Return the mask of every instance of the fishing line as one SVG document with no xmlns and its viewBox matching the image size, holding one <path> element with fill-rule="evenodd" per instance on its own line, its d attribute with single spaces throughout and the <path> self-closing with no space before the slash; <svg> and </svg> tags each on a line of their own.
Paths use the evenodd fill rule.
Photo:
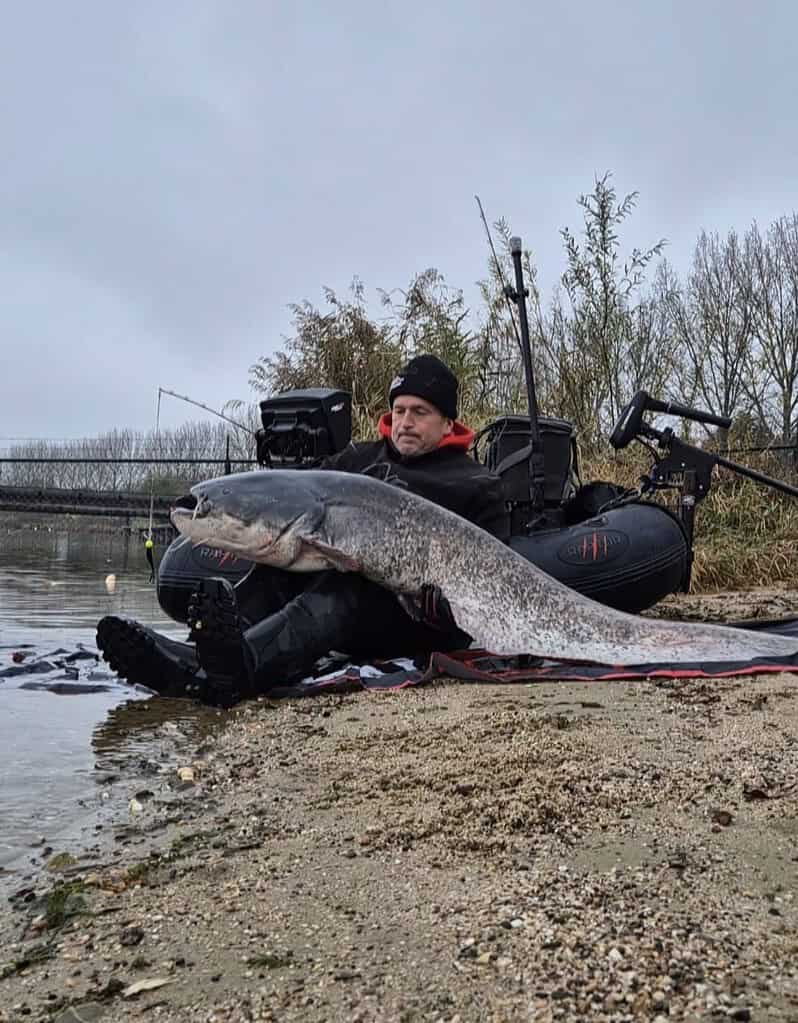
<svg viewBox="0 0 798 1023">
<path fill-rule="evenodd" d="M 178 393 L 170 389 L 159 386 L 158 390 L 155 433 L 155 441 L 156 451 L 160 456 L 160 416 L 162 395 L 166 394 L 205 410 L 252 436 L 255 435 L 255 430 L 235 420 L 223 413 L 199 401 Z M 145 551 L 151 571 L 151 581 L 154 581 L 155 571 L 153 557 L 153 528 L 155 473 L 151 471 L 150 488 L 150 501 L 148 526 L 145 544 Z"/>
<path fill-rule="evenodd" d="M 147 536 L 148 541 L 152 541 L 154 503 L 155 473 L 151 470 L 150 477 L 150 497 L 149 516 Z M 159 386 L 158 390 L 155 433 L 155 442 L 156 450 L 160 456 L 159 446 L 160 442 L 160 417 L 162 390 Z"/>
<path fill-rule="evenodd" d="M 147 532 L 145 538 L 145 555 L 150 571 L 149 583 L 155 583 L 155 574 L 153 530 L 155 471 L 150 470 L 150 500 Z M 160 432 L 161 390 L 159 387 L 157 401 L 155 435 L 155 441 L 156 451 L 159 456 Z"/>
<path fill-rule="evenodd" d="M 159 432 L 161 401 L 162 395 L 166 394 L 179 399 L 202 409 L 229 423 L 238 429 L 243 430 L 251 436 L 256 435 L 256 431 L 204 403 L 166 388 L 158 386 L 158 392 L 155 435 L 156 449 L 160 455 L 160 441 Z M 154 475 L 151 475 L 151 489 L 149 531 L 148 535 L 151 537 L 152 531 L 154 492 Z"/>
<path fill-rule="evenodd" d="M 507 305 L 515 336 L 520 351 L 523 357 L 523 347 L 518 327 L 516 322 L 514 307 L 510 297 L 512 290 L 506 282 L 501 265 L 498 258 L 490 230 L 479 196 L 475 194 L 475 199 L 477 203 L 482 221 L 493 257 L 495 265 L 502 287 L 502 291 Z"/>
</svg>

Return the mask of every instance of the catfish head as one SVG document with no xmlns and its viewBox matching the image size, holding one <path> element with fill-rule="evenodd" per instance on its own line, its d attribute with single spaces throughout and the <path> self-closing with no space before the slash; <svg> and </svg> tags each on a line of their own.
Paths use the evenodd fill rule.
<svg viewBox="0 0 798 1023">
<path fill-rule="evenodd" d="M 191 488 L 191 497 L 183 499 L 171 511 L 171 520 L 175 527 L 196 545 L 208 544 L 255 562 L 292 571 L 316 571 L 332 567 L 345 568 L 335 562 L 336 553 L 326 542 L 324 527 L 326 508 L 324 495 L 307 470 L 264 470 L 232 474 L 198 484 Z"/>
</svg>

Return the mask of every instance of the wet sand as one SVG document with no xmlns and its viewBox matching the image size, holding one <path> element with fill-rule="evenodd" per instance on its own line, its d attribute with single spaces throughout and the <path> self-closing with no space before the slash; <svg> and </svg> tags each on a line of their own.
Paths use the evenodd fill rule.
<svg viewBox="0 0 798 1023">
<path fill-rule="evenodd" d="M 0 1020 L 322 1021 L 633 1020 L 798 1020 L 798 842 L 798 678 L 774 675 L 721 681 L 496 685 L 440 682 L 419 690 L 246 704 L 194 749 L 178 750 L 133 804 L 122 773 L 117 813 L 83 857 L 14 881 L 0 914 Z M 731 618 L 798 611 L 798 593 L 775 592 L 705 601 Z"/>
</svg>

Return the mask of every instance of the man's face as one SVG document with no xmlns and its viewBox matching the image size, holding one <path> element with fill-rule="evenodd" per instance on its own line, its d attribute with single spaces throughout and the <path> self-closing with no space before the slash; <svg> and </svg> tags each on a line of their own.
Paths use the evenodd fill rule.
<svg viewBox="0 0 798 1023">
<path fill-rule="evenodd" d="M 420 455 L 436 449 L 443 438 L 453 431 L 453 421 L 443 415 L 434 405 L 419 397 L 408 395 L 401 395 L 395 399 L 392 407 L 391 438 L 396 449 L 404 456 Z"/>
</svg>

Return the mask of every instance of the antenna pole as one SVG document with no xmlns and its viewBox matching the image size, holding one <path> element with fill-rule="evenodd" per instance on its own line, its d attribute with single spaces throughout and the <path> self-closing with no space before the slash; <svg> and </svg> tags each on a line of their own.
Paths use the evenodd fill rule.
<svg viewBox="0 0 798 1023">
<path fill-rule="evenodd" d="M 521 351 L 524 368 L 528 403 L 530 438 L 529 477 L 530 501 L 534 515 L 541 515 L 544 507 L 545 479 L 544 455 L 539 426 L 538 408 L 533 368 L 526 302 L 528 291 L 524 284 L 522 262 L 522 242 L 520 237 L 515 236 L 510 238 L 509 246 L 514 268 L 516 285 L 514 293 L 510 288 L 509 297 L 513 300 L 518 308 L 521 334 Z"/>
<path fill-rule="evenodd" d="M 534 377 L 526 303 L 528 292 L 524 285 L 522 262 L 522 243 L 519 237 L 510 237 L 509 246 L 514 268 L 516 285 L 515 289 L 506 283 L 479 196 L 475 196 L 486 233 L 497 273 L 509 308 L 511 321 L 520 352 L 524 368 L 527 396 L 530 435 L 529 454 L 529 499 L 533 515 L 526 527 L 533 528 L 540 519 L 544 510 L 545 480 L 544 452 L 540 434 L 537 398 Z M 513 309 L 513 302 L 518 309 L 520 324 L 520 336 Z"/>
<path fill-rule="evenodd" d="M 515 291 L 509 290 L 509 296 L 515 303 L 518 308 L 522 343 L 521 352 L 525 375 L 530 423 L 530 432 L 533 449 L 541 449 L 538 416 L 538 408 L 531 353 L 531 345 L 526 304 L 528 291 L 524 285 L 522 263 L 522 243 L 520 237 L 511 237 L 510 242 L 510 251 L 514 266 L 516 286 Z"/>
</svg>

